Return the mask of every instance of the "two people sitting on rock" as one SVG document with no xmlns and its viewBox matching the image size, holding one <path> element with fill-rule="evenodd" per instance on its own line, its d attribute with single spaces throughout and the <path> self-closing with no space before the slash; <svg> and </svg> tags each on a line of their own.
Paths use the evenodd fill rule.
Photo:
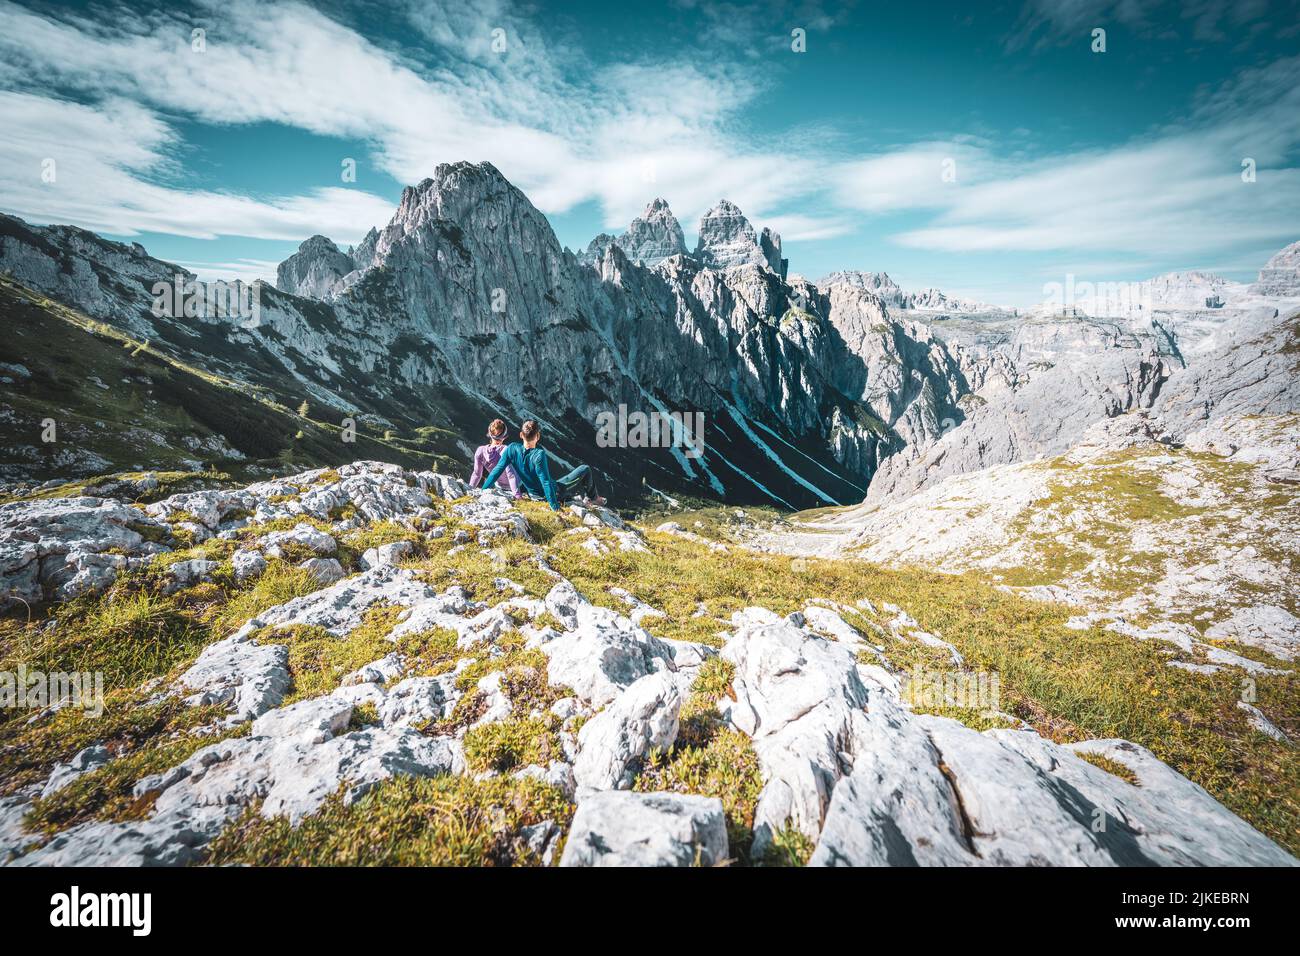
<svg viewBox="0 0 1300 956">
<path fill-rule="evenodd" d="M 523 423 L 520 433 L 521 443 L 507 444 L 481 486 L 485 489 L 491 488 L 500 477 L 512 470 L 524 492 L 530 497 L 547 501 L 551 508 L 558 511 L 562 501 L 581 497 L 596 505 L 605 505 L 605 500 L 597 491 L 594 472 L 587 464 L 581 464 L 559 479 L 551 478 L 546 450 L 540 447 L 541 429 L 537 421 L 529 420 Z"/>
</svg>

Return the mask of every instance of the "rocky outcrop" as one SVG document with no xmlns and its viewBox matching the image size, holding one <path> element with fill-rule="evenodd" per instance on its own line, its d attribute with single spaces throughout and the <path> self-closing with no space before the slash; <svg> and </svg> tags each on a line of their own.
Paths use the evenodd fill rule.
<svg viewBox="0 0 1300 956">
<path fill-rule="evenodd" d="M 1136 305 L 1141 307 L 1127 309 L 1128 313 L 1157 311 L 1221 309 L 1236 304 L 1247 290 L 1243 285 L 1218 276 L 1197 271 L 1166 273 L 1141 282 L 1139 286 Z"/>
<path fill-rule="evenodd" d="M 638 762 L 653 749 L 666 752 L 676 739 L 681 696 L 678 684 L 669 674 L 655 673 L 639 679 L 630 685 L 609 705 L 584 725 L 578 736 L 579 754 L 573 768 L 574 779 L 580 788 L 603 790 L 629 787 Z"/>
<path fill-rule="evenodd" d="M 920 865 L 1033 866 L 1223 866 L 1229 861 L 1250 861 L 1249 865 L 1295 865 L 1295 860 L 1242 821 L 1230 817 L 1210 833 L 1190 822 L 1218 809 L 1218 804 L 1200 787 L 1168 768 L 1145 749 L 1121 740 L 1090 741 L 1063 747 L 1029 732 L 1005 730 L 978 733 L 946 718 L 907 715 L 887 708 L 872 710 L 873 729 L 890 737 L 892 748 L 873 747 L 856 762 L 852 773 L 837 786 L 810 866 Z M 1136 776 L 1132 784 L 1080 758 L 1080 754 L 1096 754 L 1118 762 Z M 1021 825 L 1026 816 L 1034 818 L 1033 828 Z"/>
<path fill-rule="evenodd" d="M 167 548 L 161 542 L 171 537 L 170 528 L 135 508 L 110 499 L 75 497 L 0 506 L 0 611 L 20 602 L 30 604 L 53 600 L 64 600 L 105 589 L 121 571 L 142 567 Z"/>
<path fill-rule="evenodd" d="M 1249 292 L 1254 295 L 1271 297 L 1290 298 L 1300 297 L 1300 241 L 1287 246 L 1272 257 L 1261 270 L 1256 281 L 1249 288 Z"/>
<path fill-rule="evenodd" d="M 219 705 L 228 709 L 233 722 L 237 723 L 258 717 L 281 702 L 292 684 L 288 668 L 288 649 L 281 645 L 264 645 L 249 639 L 246 634 L 237 634 L 205 647 L 197 661 L 180 676 L 177 685 L 190 695 L 186 700 L 193 705 Z"/>
<path fill-rule="evenodd" d="M 1293 858 L 1248 825 L 1231 816 L 1211 831 L 1193 822 L 1224 812 L 1206 792 L 1136 745 L 1120 740 L 1089 741 L 1063 747 L 1023 729 L 976 732 L 949 718 L 915 714 L 901 701 L 898 679 L 876 665 L 861 665 L 841 642 L 815 635 L 796 619 L 778 620 L 770 613 L 753 607 L 737 617 L 741 624 L 722 653 L 735 666 L 734 699 L 721 702 L 725 719 L 751 737 L 762 766 L 764 786 L 755 814 L 755 854 L 762 853 L 775 833 L 790 826 L 817 842 L 810 865 L 1223 865 L 1226 860 L 1249 860 L 1258 865 L 1294 865 Z M 1078 757 L 1080 753 L 1096 754 L 1125 766 L 1136 776 L 1131 783 Z"/>
<path fill-rule="evenodd" d="M 20 865 L 181 865 L 204 862 L 208 845 L 246 811 L 298 825 L 334 797 L 345 806 L 393 777 L 474 777 L 481 784 L 503 770 L 481 771 L 482 740 L 514 741 L 521 730 L 542 749 L 538 762 L 505 770 L 576 806 L 561 865 L 716 865 L 731 861 L 727 814 L 720 799 L 676 792 L 641 792 L 649 771 L 677 758 L 684 701 L 700 714 L 700 680 L 715 648 L 651 635 L 641 625 L 668 616 L 620 584 L 609 589 L 613 607 L 594 604 L 536 551 L 531 566 L 554 582 L 541 598 L 505 577 L 494 580 L 495 604 L 470 600 L 458 574 L 375 561 L 341 580 L 259 611 L 233 633 L 210 643 L 172 680 L 155 680 L 139 690 L 151 701 L 217 708 L 189 756 L 130 783 L 140 819 L 83 821 L 41 842 L 23 830 L 22 808 L 120 760 L 112 744 L 87 747 L 48 768 L 48 776 L 0 802 L 0 846 Z M 733 613 L 720 655 L 734 671 L 716 716 L 752 746 L 762 784 L 753 815 L 753 860 L 793 830 L 814 847 L 814 864 L 1288 864 L 1292 858 L 1147 752 L 1124 741 L 1094 741 L 1061 747 L 1027 730 L 978 733 L 950 720 L 913 713 L 894 674 L 862 660 L 885 660 L 873 637 L 845 619 L 851 609 L 821 597 L 784 618 L 757 605 Z M 341 552 L 348 533 L 374 522 L 400 522 L 449 560 L 476 544 L 471 533 L 454 546 L 429 517 L 506 529 L 505 511 L 523 521 L 513 501 L 436 475 L 359 462 L 238 488 L 175 495 L 149 507 L 172 520 L 183 511 L 195 526 L 263 543 L 300 532 L 305 553 L 314 553 L 304 531 L 258 533 L 257 523 L 342 498 L 369 505 L 374 518 L 328 518 L 330 533 L 308 525 Z M 347 673 L 320 671 L 327 689 L 310 692 L 296 641 L 373 641 L 371 608 L 388 606 L 392 650 Z M 1295 618 L 1279 613 L 1239 614 L 1223 622 L 1222 634 L 1270 650 L 1277 627 L 1295 629 Z M 928 634 L 901 608 L 881 603 L 881 631 L 951 652 L 954 667 L 965 663 L 940 635 Z M 640 537 L 638 529 L 601 507 L 584 509 L 569 532 Z M 541 820 L 517 835 L 544 862 L 564 827 L 558 820 Z M 1085 750 L 1130 768 L 1140 787 L 1080 759 Z M 418 659 L 419 640 L 435 638 L 454 656 Z M 48 501 L 9 505 L 11 517 L 48 514 Z M 1096 442 L 1139 440 L 1135 432 L 1111 429 Z M 231 517 L 237 504 L 254 517 Z M 492 555 L 489 535 L 478 558 Z"/>
<path fill-rule="evenodd" d="M 1300 365 L 1296 358 L 1296 343 L 1300 335 L 1300 313 L 1294 309 L 1288 312 L 1264 306 L 1218 334 L 1221 346 L 1196 358 L 1191 366 L 1168 383 L 1155 410 L 1170 431 L 1180 438 L 1216 419 L 1252 415 L 1277 415 L 1300 410 Z"/>
<path fill-rule="evenodd" d="M 721 655 L 735 666 L 734 702 L 723 702 L 724 718 L 751 737 L 763 769 L 765 784 L 755 812 L 755 854 L 761 855 L 777 833 L 790 825 L 812 839 L 817 838 L 831 793 L 852 757 L 864 728 L 867 693 L 857 673 L 853 653 L 844 645 L 815 636 L 790 622 L 741 626 L 728 642 Z"/>
<path fill-rule="evenodd" d="M 891 309 L 962 314 L 971 313 L 1004 313 L 1008 311 L 995 306 L 950 296 L 935 288 L 930 288 L 914 293 L 905 292 L 886 272 L 835 271 L 817 281 L 818 288 L 829 289 L 836 285 L 844 285 L 870 292 L 878 297 Z"/>
<path fill-rule="evenodd" d="M 648 675 L 666 672 L 676 675 L 674 682 L 681 693 L 688 689 L 700 665 L 714 652 L 703 645 L 656 638 L 624 616 L 586 601 L 569 582 L 561 582 L 546 596 L 545 607 L 566 625 L 566 632 L 541 646 L 549 661 L 548 673 L 552 685 L 570 688 L 584 703 L 599 708 L 611 703 Z M 660 694 L 658 681 L 643 685 L 648 704 L 657 702 L 653 712 L 663 711 L 655 736 L 665 734 L 670 724 L 675 729 L 675 716 L 669 719 L 668 712 L 677 710 L 671 697 Z M 620 728 L 627 722 L 621 718 L 616 723 Z"/>
<path fill-rule="evenodd" d="M 722 805 L 719 799 L 670 793 L 633 793 L 610 791 L 589 796 L 579 803 L 560 863 L 564 867 L 603 866 L 711 866 L 724 863 L 728 857 L 728 842 Z"/>
<path fill-rule="evenodd" d="M 140 780 L 135 787 L 138 795 L 157 793 L 157 814 L 164 817 L 175 812 L 178 816 L 194 807 L 238 805 L 261 798 L 264 817 L 286 816 L 293 823 L 318 809 L 324 800 L 346 783 L 349 801 L 365 793 L 374 784 L 393 775 L 433 776 L 456 772 L 463 764 L 456 740 L 429 737 L 409 729 L 392 731 L 376 728 L 332 736 L 330 727 L 313 727 L 309 732 L 254 736 L 230 740 L 207 747 L 166 773 Z M 352 709 L 349 704 L 332 723 L 346 725 Z M 309 719 L 315 721 L 318 715 L 313 707 Z"/>
<path fill-rule="evenodd" d="M 276 287 L 284 292 L 312 299 L 328 299 L 342 287 L 343 279 L 357 267 L 349 255 L 340 251 L 334 243 L 325 236 L 315 235 L 303 242 L 296 253 L 278 265 Z"/>
</svg>

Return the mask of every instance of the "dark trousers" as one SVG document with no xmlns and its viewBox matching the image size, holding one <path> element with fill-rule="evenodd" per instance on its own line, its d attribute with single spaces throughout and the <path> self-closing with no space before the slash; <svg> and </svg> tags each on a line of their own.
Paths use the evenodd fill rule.
<svg viewBox="0 0 1300 956">
<path fill-rule="evenodd" d="M 556 479 L 560 498 L 564 500 L 568 500 L 578 496 L 582 496 L 593 499 L 599 496 L 597 491 L 594 471 L 586 463 L 578 466 L 569 473 L 560 478 Z"/>
</svg>

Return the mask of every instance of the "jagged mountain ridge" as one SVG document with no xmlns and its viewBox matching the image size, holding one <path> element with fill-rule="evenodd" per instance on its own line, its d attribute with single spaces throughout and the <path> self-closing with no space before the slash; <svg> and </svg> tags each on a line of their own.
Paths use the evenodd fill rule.
<svg viewBox="0 0 1300 956">
<path fill-rule="evenodd" d="M 592 462 L 622 495 L 651 487 L 792 508 L 859 501 L 883 460 L 894 473 L 921 459 L 943 437 L 975 441 L 984 461 L 1035 453 L 1035 442 L 973 434 L 966 420 L 1052 419 L 1048 432 L 1070 433 L 1094 419 L 1151 401 L 1164 379 L 1187 364 L 1188 335 L 1207 353 L 1232 315 L 1168 312 L 1137 320 L 961 313 L 979 307 L 932 291 L 908 297 L 884 274 L 840 272 L 816 285 L 785 274 L 778 235 L 756 229 L 725 199 L 705 216 L 695 254 L 686 254 L 679 224 L 664 201 L 655 199 L 620 238 L 600 237 L 580 256 L 561 248 L 546 218 L 490 164 L 439 165 L 433 177 L 405 190 L 393 219 L 345 253 L 324 236 L 312 236 L 279 269 L 280 290 L 259 283 L 261 314 L 256 323 L 207 316 L 173 319 L 150 312 L 152 282 L 188 274 L 143 252 L 67 227 L 33 227 L 6 216 L 0 236 L 0 267 L 28 285 L 215 371 L 266 390 L 293 408 L 302 397 L 334 417 L 368 415 L 377 428 L 408 432 L 428 425 L 461 436 L 465 456 L 487 417 L 540 418 L 561 466 L 576 459 Z M 707 453 L 695 461 L 676 450 L 601 448 L 595 441 L 595 417 L 621 407 L 645 411 L 703 411 Z M 930 315 L 921 306 L 943 302 L 944 312 Z M 920 487 L 890 479 L 881 489 Z M 1096 364 L 1097 372 L 1061 368 Z"/>
<path fill-rule="evenodd" d="M 258 285 L 261 315 L 256 323 L 206 316 L 177 319 L 151 314 L 151 285 L 185 272 L 118 243 L 82 240 L 71 250 L 55 241 L 65 234 L 7 218 L 0 267 L 28 285 L 226 375 L 307 398 L 338 413 L 367 412 L 400 429 L 433 423 L 474 440 L 488 417 L 538 417 L 551 431 L 550 447 L 560 461 L 589 460 L 623 492 L 649 486 L 794 507 L 859 500 L 878 461 L 902 446 L 937 438 L 943 420 L 962 416 L 955 400 L 968 388 L 951 356 L 922 327 L 893 321 L 879 299 L 865 292 L 829 295 L 800 280 L 788 284 L 771 268 L 780 240 L 768 231 L 759 235 L 725 203 L 716 236 L 702 242 L 716 263 L 745 258 L 714 269 L 685 256 L 671 256 L 653 269 L 638 266 L 614 243 L 588 265 L 560 246 L 544 216 L 490 164 L 441 165 L 433 177 L 406 190 L 391 222 L 347 254 L 323 238 L 309 240 L 280 270 L 285 280 L 324 295 L 322 301 Z M 595 416 L 623 405 L 636 411 L 704 411 L 707 451 L 696 461 L 674 450 L 601 448 L 595 444 Z M 753 250 L 741 256 L 739 249 L 752 236 Z"/>
<path fill-rule="evenodd" d="M 595 262 L 603 257 L 605 249 L 612 243 L 617 243 L 635 264 L 653 266 L 674 255 L 685 255 L 687 250 L 682 229 L 665 200 L 656 197 L 646 208 L 642 215 L 633 219 L 628 228 L 622 235 L 617 237 L 602 233 L 592 240 L 587 249 L 579 258 L 587 262 Z"/>
<path fill-rule="evenodd" d="M 892 309 L 925 312 L 943 312 L 961 314 L 982 313 L 1011 314 L 1015 311 L 986 303 L 950 296 L 938 289 L 932 287 L 913 293 L 905 292 L 886 272 L 869 272 L 848 270 L 832 272 L 818 280 L 817 285 L 823 289 L 838 284 L 844 284 L 869 291 L 877 295 Z"/>
</svg>

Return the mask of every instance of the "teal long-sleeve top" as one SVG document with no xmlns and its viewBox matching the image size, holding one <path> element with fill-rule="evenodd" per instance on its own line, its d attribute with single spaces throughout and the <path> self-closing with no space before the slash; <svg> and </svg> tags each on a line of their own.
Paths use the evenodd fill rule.
<svg viewBox="0 0 1300 956">
<path fill-rule="evenodd" d="M 540 445 L 529 450 L 520 442 L 507 445 L 496 465 L 484 480 L 483 489 L 490 489 L 507 468 L 513 468 L 521 486 L 532 497 L 545 499 L 553 510 L 560 510 L 556 486 L 550 474 L 547 453 Z"/>
</svg>

